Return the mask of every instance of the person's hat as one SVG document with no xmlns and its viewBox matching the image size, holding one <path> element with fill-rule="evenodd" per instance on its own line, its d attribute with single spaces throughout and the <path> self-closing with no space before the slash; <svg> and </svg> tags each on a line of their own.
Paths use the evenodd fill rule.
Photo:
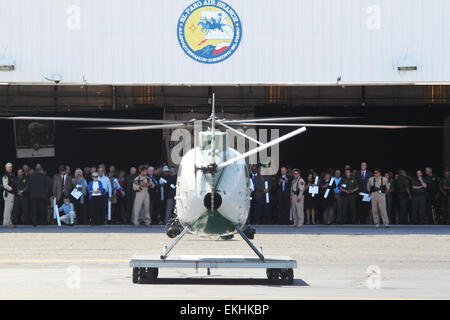
<svg viewBox="0 0 450 320">
<path fill-rule="evenodd" d="M 7 164 L 6 162 L 5 168 L 12 167 L 14 166 L 12 164 L 8 162 Z"/>
<path fill-rule="evenodd" d="M 98 173 L 97 172 L 93 172 L 95 173 L 92 173 L 92 177 L 98 177 Z"/>
<path fill-rule="evenodd" d="M 163 172 L 167 172 L 170 171 L 168 167 L 169 166 L 164 166 L 162 170 Z"/>
</svg>

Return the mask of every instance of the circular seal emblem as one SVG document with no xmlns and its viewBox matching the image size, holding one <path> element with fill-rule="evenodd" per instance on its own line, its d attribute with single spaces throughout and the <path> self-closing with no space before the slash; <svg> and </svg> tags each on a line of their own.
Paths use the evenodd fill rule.
<svg viewBox="0 0 450 320">
<path fill-rule="evenodd" d="M 193 59 L 199 62 L 209 64 L 219 63 L 230 57 L 237 49 L 240 43 L 242 32 L 242 27 L 239 17 L 232 7 L 221 1 L 213 0 L 203 0 L 194 2 L 184 10 L 178 22 L 177 34 L 179 43 L 184 52 Z"/>
</svg>

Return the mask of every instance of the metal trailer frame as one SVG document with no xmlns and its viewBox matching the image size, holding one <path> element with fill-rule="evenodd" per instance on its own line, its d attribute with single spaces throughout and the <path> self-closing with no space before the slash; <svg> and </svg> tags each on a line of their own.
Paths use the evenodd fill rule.
<svg viewBox="0 0 450 320">
<path fill-rule="evenodd" d="M 211 268 L 265 268 L 269 282 L 275 282 L 293 284 L 294 276 L 293 268 L 297 268 L 297 261 L 288 256 L 277 256 L 267 257 L 263 260 L 257 257 L 239 256 L 214 256 L 192 255 L 183 255 L 171 257 L 163 259 L 156 255 L 134 255 L 130 261 L 130 265 L 133 269 L 132 283 L 155 283 L 158 276 L 159 268 L 192 268 L 197 269 L 202 268 L 206 268 L 209 276 Z"/>
</svg>

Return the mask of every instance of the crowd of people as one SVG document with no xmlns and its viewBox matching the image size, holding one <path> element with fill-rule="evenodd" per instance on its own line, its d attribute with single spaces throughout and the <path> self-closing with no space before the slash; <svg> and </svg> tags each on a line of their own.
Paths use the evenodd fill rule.
<svg viewBox="0 0 450 320">
<path fill-rule="evenodd" d="M 137 168 L 131 167 L 128 174 L 111 164 L 107 170 L 105 164 L 101 164 L 77 169 L 72 173 L 71 167 L 67 165 L 60 165 L 57 173 L 50 177 L 42 166 L 38 163 L 33 170 L 26 164 L 15 171 L 12 163 L 7 163 L 0 187 L 4 202 L 0 204 L 4 206 L 0 211 L 3 215 L 3 227 L 14 227 L 19 224 L 36 226 L 56 223 L 54 211 L 58 211 L 59 220 L 72 226 L 76 224 L 92 225 L 113 224 L 131 224 L 149 227 L 153 224 L 165 224 L 173 214 L 175 203 L 176 168 L 170 168 L 166 165 L 155 168 L 148 165 L 142 165 Z"/>
<path fill-rule="evenodd" d="M 448 168 L 445 168 L 442 177 L 435 176 L 431 167 L 425 168 L 424 172 L 418 170 L 412 175 L 408 175 L 405 170 L 400 169 L 395 173 L 391 171 L 382 172 L 378 167 L 372 171 L 368 169 L 367 163 L 363 162 L 357 170 L 346 164 L 342 170 L 329 168 L 318 173 L 313 169 L 302 172 L 297 168 L 282 167 L 279 174 L 274 176 L 264 175 L 264 167 L 252 166 L 250 175 L 252 188 L 252 195 L 250 217 L 250 224 L 290 224 L 296 228 L 307 224 L 375 224 L 378 228 L 382 222 L 386 228 L 391 224 L 450 224 L 450 177 Z"/>
<path fill-rule="evenodd" d="M 326 169 L 319 173 L 312 169 L 304 172 L 293 167 L 282 167 L 277 175 L 265 175 L 263 166 L 250 166 L 249 182 L 251 194 L 249 224 L 275 224 L 299 227 L 308 224 L 374 224 L 378 227 L 382 223 L 386 228 L 391 224 L 450 224 L 450 175 L 447 167 L 441 177 L 436 176 L 430 166 L 411 175 L 401 168 L 396 172 L 383 172 L 379 169 L 369 170 L 364 161 L 357 170 L 348 165 L 341 170 Z M 166 224 L 174 213 L 177 172 L 176 168 L 164 164 L 155 168 L 149 165 L 130 168 L 128 173 L 111 165 L 107 169 L 105 164 L 77 168 L 73 173 L 69 165 L 60 165 L 57 172 L 51 178 L 41 165 L 37 164 L 34 169 L 25 164 L 16 170 L 11 163 L 7 163 L 0 187 L 4 201 L 0 203 L 0 212 L 4 227 L 13 227 L 20 224 L 43 225 L 56 223 L 55 210 L 60 220 L 69 225 L 80 224 L 100 225 L 105 224 L 130 224 L 149 227 L 153 224 Z"/>
</svg>

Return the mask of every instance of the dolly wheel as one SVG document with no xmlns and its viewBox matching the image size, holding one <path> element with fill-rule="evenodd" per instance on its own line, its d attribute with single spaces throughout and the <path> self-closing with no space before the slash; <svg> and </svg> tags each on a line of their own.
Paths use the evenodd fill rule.
<svg viewBox="0 0 450 320">
<path fill-rule="evenodd" d="M 134 266 L 132 273 L 132 281 L 134 284 L 138 283 L 139 279 L 139 269 L 135 267 Z"/>
<path fill-rule="evenodd" d="M 158 268 L 147 268 L 146 276 L 147 282 L 147 283 L 151 283 L 155 282 L 158 276 L 159 271 Z"/>
<path fill-rule="evenodd" d="M 287 280 L 288 284 L 292 285 L 294 281 L 294 273 L 292 267 L 291 269 L 287 269 Z"/>
<path fill-rule="evenodd" d="M 277 280 L 278 276 L 278 275 L 275 269 L 267 269 L 266 272 L 268 279 L 271 282 L 275 282 Z"/>
</svg>

